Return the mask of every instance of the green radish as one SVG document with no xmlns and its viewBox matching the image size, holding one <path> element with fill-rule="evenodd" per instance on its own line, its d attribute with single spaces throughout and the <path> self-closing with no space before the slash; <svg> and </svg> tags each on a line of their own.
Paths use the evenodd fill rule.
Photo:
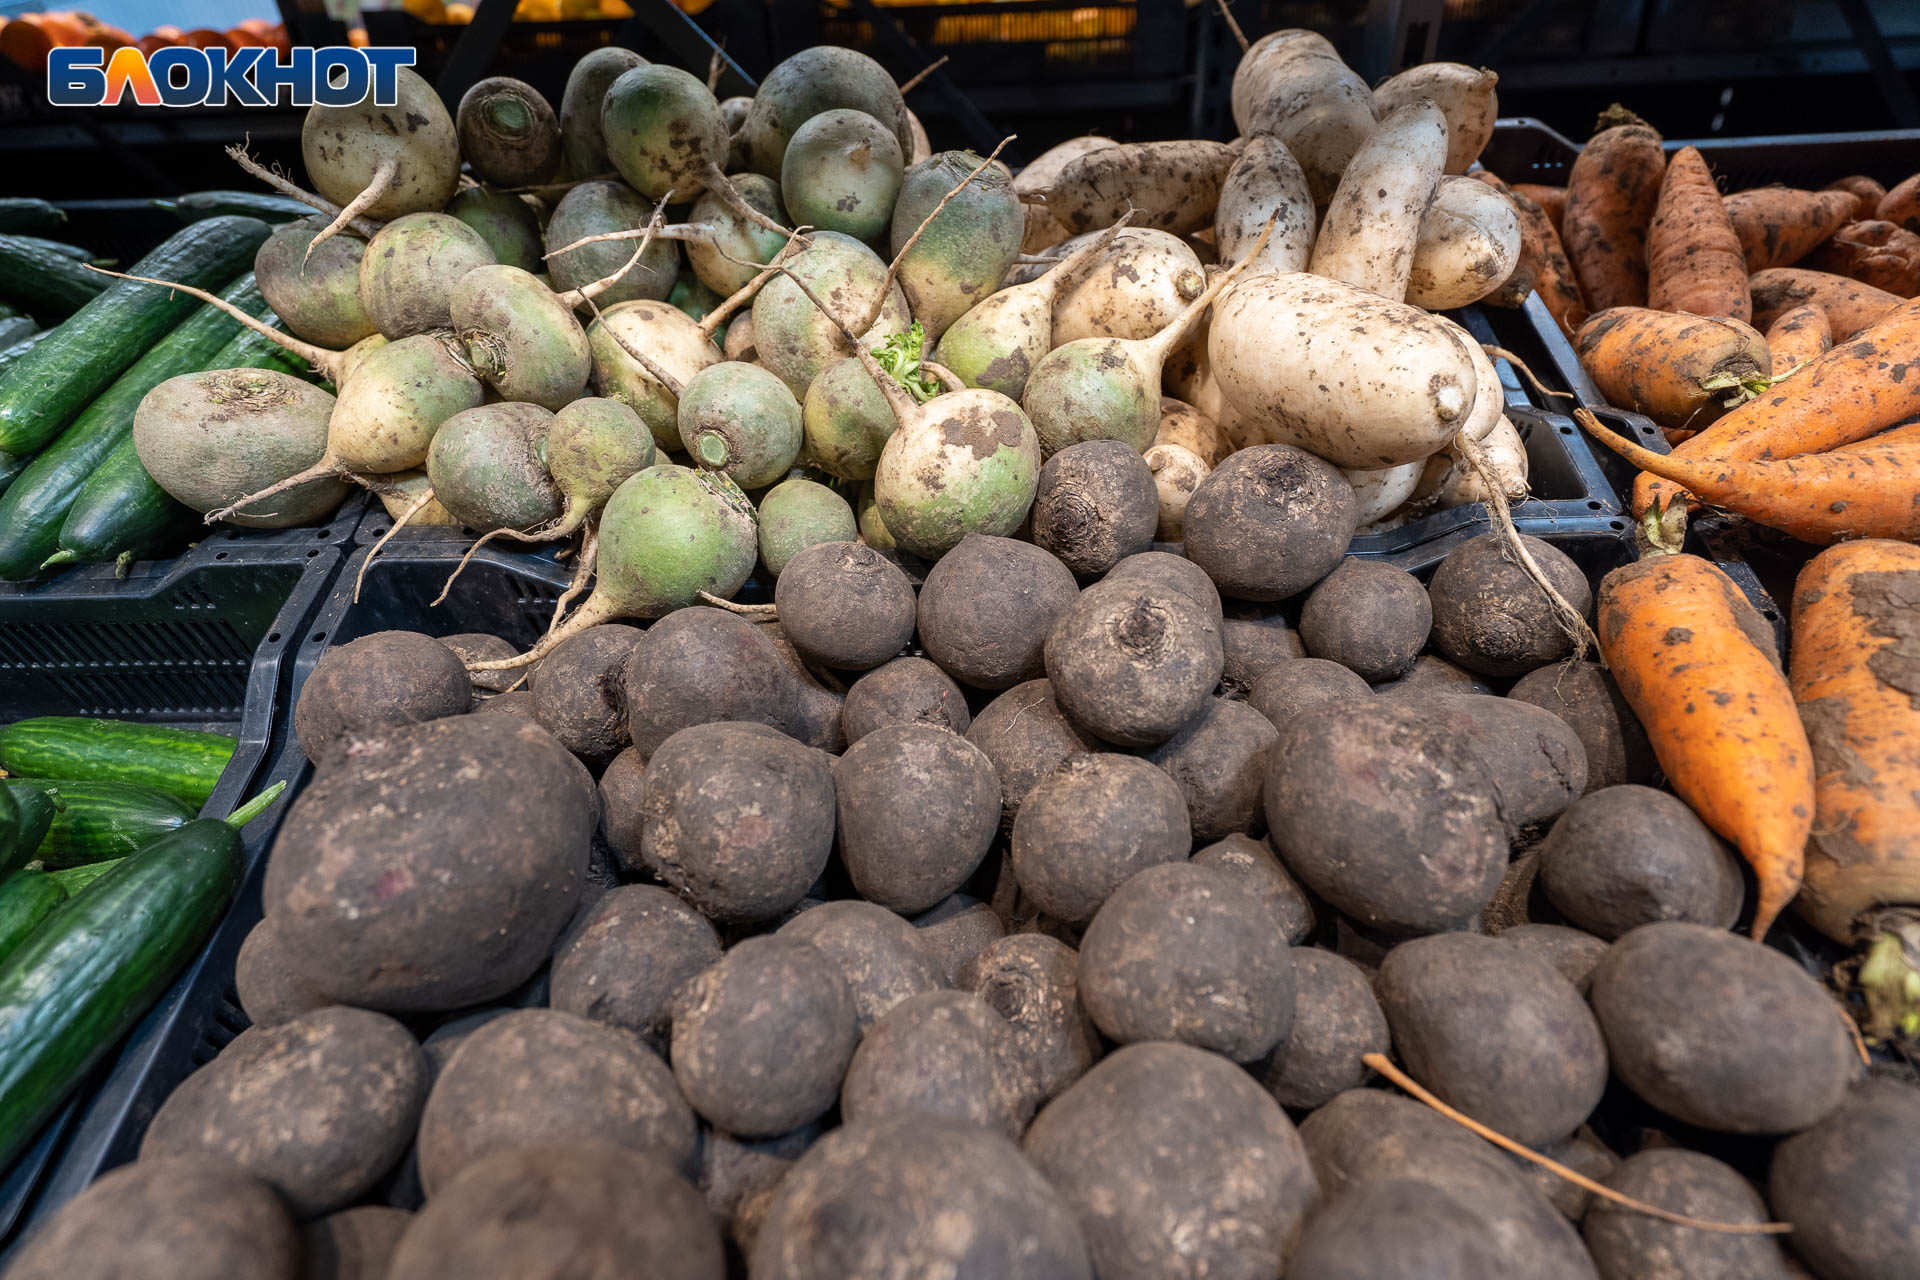
<svg viewBox="0 0 1920 1280">
<path fill-rule="evenodd" d="M 149 786 L 195 806 L 206 803 L 232 758 L 238 743 L 229 735 L 93 717 L 45 716 L 21 720 L 0 728 L 0 766 L 15 777 L 49 777 Z"/>
<path fill-rule="evenodd" d="M 900 548 L 882 519 L 874 495 L 874 484 L 870 481 L 863 485 L 856 506 L 856 517 L 860 540 L 867 545 L 887 556 L 897 560 Z"/>
<path fill-rule="evenodd" d="M 667 301 L 696 321 L 702 319 L 724 299 L 689 270 L 683 270 L 668 297 Z"/>
<path fill-rule="evenodd" d="M 578 289 L 618 271 L 626 262 L 631 252 L 619 242 L 598 242 L 575 248 L 582 240 L 610 233 L 632 232 L 635 239 L 654 214 L 657 206 L 618 181 L 590 181 L 576 185 L 561 199 L 547 225 L 545 236 L 547 268 L 556 290 Z M 671 240 L 655 236 L 637 264 L 616 284 L 597 296 L 603 306 L 644 299 L 663 300 L 668 296 L 677 275 L 678 251 Z"/>
<path fill-rule="evenodd" d="M 538 274 L 545 270 L 543 238 L 538 217 L 531 205 L 518 195 L 476 186 L 458 191 L 444 211 L 465 223 L 486 241 L 498 262 Z"/>
<path fill-rule="evenodd" d="M 798 457 L 803 441 L 800 406 L 783 381 L 758 366 L 724 361 L 708 366 L 687 382 L 678 395 L 678 421 L 680 437 L 695 462 L 704 469 L 723 471 L 742 489 L 761 489 L 785 475 Z"/>
<path fill-rule="evenodd" d="M 947 328 L 977 302 L 998 288 L 1019 255 L 1025 225 L 1023 208 L 1006 166 L 968 152 L 940 152 L 907 170 L 893 212 L 891 231 L 893 250 L 899 260 L 899 281 L 915 318 L 923 322 L 930 340 L 937 343 Z M 936 215 L 935 210 L 951 192 L 952 198 Z"/>
<path fill-rule="evenodd" d="M 657 618 L 698 602 L 704 594 L 727 599 L 739 591 L 753 571 L 758 551 L 754 511 L 744 494 L 723 475 L 663 463 L 629 477 L 609 499 L 600 517 L 596 584 L 587 600 L 529 651 L 515 658 L 468 664 L 470 671 L 507 670 L 535 663 L 584 629 L 621 617 Z"/>
<path fill-rule="evenodd" d="M 498 187 L 521 187 L 544 183 L 555 177 L 561 162 L 560 126 L 553 109 L 539 92 L 523 80 L 498 75 L 477 81 L 462 97 L 454 116 L 461 154 L 478 179 Z"/>
<path fill-rule="evenodd" d="M 500 402 L 470 409 L 449 417 L 434 435 L 426 461 L 427 473 L 436 499 L 464 525 L 486 534 L 502 528 L 530 530 L 558 519 L 563 509 L 562 497 L 545 466 L 547 436 L 553 415 L 535 404 Z"/>
<path fill-rule="evenodd" d="M 331 348 L 345 348 L 377 331 L 360 299 L 360 274 L 368 242 L 350 233 L 340 233 L 309 254 L 309 247 L 326 224 L 325 218 L 308 218 L 279 225 L 257 252 L 253 265 L 263 296 L 291 333 L 307 341 Z"/>
<path fill-rule="evenodd" d="M 555 412 L 581 395 L 592 371 L 592 355 L 585 332 L 570 306 L 531 274 L 515 266 L 489 265 L 472 269 L 453 284 L 449 299 L 452 322 L 474 367 L 504 400 L 529 402 Z"/>
<path fill-rule="evenodd" d="M 457 189 L 460 166 L 459 142 L 453 121 L 433 87 L 413 71 L 401 67 L 398 72 L 396 103 L 384 107 L 371 96 L 350 107 L 313 106 L 303 120 L 302 147 L 305 168 L 317 192 L 341 210 L 316 242 L 323 242 L 359 217 L 386 222 L 406 214 L 442 209 Z"/>
<path fill-rule="evenodd" d="M 826 367 L 808 386 L 801 413 L 807 461 L 840 480 L 855 481 L 871 480 L 886 441 L 898 425 L 889 404 L 856 356 L 849 356 Z"/>
<path fill-rule="evenodd" d="M 892 130 L 904 156 L 911 152 L 912 138 L 905 102 L 890 73 L 871 57 L 846 48 L 822 45 L 805 49 L 774 66 L 759 84 L 745 118 L 738 127 L 751 169 L 771 177 L 780 175 L 789 141 L 807 121 L 824 112 L 838 108 L 850 108 L 864 112 Z"/>
<path fill-rule="evenodd" d="M 194 818 L 198 807 L 154 788 L 119 782 L 36 778 L 8 778 L 0 783 L 17 801 L 23 790 L 39 791 L 58 802 L 47 832 L 35 850 L 35 856 L 48 867 L 57 868 L 127 855 Z"/>
<path fill-rule="evenodd" d="M 887 280 L 888 269 L 875 252 L 857 239 L 834 232 L 813 232 L 810 245 L 786 261 L 786 273 L 769 281 L 754 298 L 752 310 L 756 346 L 761 362 L 784 381 L 796 397 L 804 396 L 810 383 L 828 366 L 853 352 L 841 326 L 811 303 L 800 283 L 818 296 L 854 300 L 854 304 L 870 306 Z M 897 284 L 889 283 L 878 315 L 859 331 L 862 342 L 878 342 L 905 331 L 911 319 L 906 298 Z"/>
<path fill-rule="evenodd" d="M 590 252 L 594 263 L 617 264 L 620 254 L 613 246 L 623 241 L 647 238 L 681 243 L 696 276 L 717 294 L 730 294 L 744 288 L 789 238 L 740 217 L 717 195 L 706 191 L 694 204 L 687 222 L 656 226 L 631 220 L 644 202 L 622 183 L 611 183 L 619 192 L 606 198 L 606 205 L 616 216 L 603 219 L 621 223 L 567 239 L 562 238 L 588 221 L 585 213 L 569 217 L 559 230 L 549 223 L 549 264 L 567 263 L 561 270 L 570 277 L 585 269 L 575 256 Z M 738 195 L 775 223 L 786 218 L 777 185 L 760 175 L 745 174 L 734 177 Z M 656 270 L 674 256 L 670 243 L 664 249 L 649 246 L 649 270 Z M 637 293 L 633 296 L 674 298 L 672 293 Z M 676 290 L 684 275 L 675 275 Z"/>
<path fill-rule="evenodd" d="M 827 486 L 799 475 L 773 486 L 761 498 L 758 508 L 760 558 L 771 575 L 777 579 L 794 556 L 807 547 L 821 543 L 856 541 L 859 531 L 853 509 L 844 497 Z"/>
<path fill-rule="evenodd" d="M 12 954 L 67 897 L 67 891 L 52 874 L 37 870 L 20 870 L 0 881 L 0 963 Z"/>
<path fill-rule="evenodd" d="M 16 789 L 0 788 L 0 875 L 8 874 L 31 860 L 44 839 L 56 815 L 65 806 L 54 793 L 30 787 Z"/>
<path fill-rule="evenodd" d="M 887 236 L 906 165 L 900 143 L 890 128 L 864 112 L 843 108 L 823 112 L 804 123 L 791 137 L 782 162 L 780 189 L 785 208 L 801 224 L 842 233 L 875 245 Z"/>
<path fill-rule="evenodd" d="M 697 322 L 665 301 L 641 300 L 613 306 L 600 313 L 586 331 L 594 365 L 593 384 L 600 396 L 619 400 L 635 410 L 649 428 L 660 450 L 675 453 L 685 449 L 679 430 L 678 397 L 681 389 L 700 371 L 721 361 L 722 354 L 710 337 L 720 310 Z"/>
<path fill-rule="evenodd" d="M 608 45 L 581 56 L 569 73 L 559 109 L 562 160 L 561 177 L 576 180 L 609 174 L 613 167 L 608 157 L 601 122 L 601 108 L 608 88 L 624 71 L 647 64 L 647 59 L 629 49 Z"/>
<path fill-rule="evenodd" d="M 480 234 L 461 220 L 439 212 L 409 214 L 389 222 L 369 243 L 360 267 L 359 288 L 361 303 L 377 331 L 392 340 L 453 326 L 449 308 L 452 291 L 468 272 L 496 262 L 491 248 Z"/>
<path fill-rule="evenodd" d="M 672 194 L 684 201 L 704 191 L 718 196 L 735 214 L 783 237 L 788 231 L 742 198 L 723 170 L 729 155 L 730 137 L 717 100 L 700 79 L 676 67 L 650 63 L 624 72 L 608 89 L 600 112 L 609 159 L 625 181 L 649 200 L 664 201 Z"/>
</svg>

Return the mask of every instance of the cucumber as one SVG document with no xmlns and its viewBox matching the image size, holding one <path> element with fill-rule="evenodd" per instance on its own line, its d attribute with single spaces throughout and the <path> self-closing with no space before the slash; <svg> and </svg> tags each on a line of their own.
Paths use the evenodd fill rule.
<svg viewBox="0 0 1920 1280">
<path fill-rule="evenodd" d="M 54 330 L 48 329 L 27 334 L 0 350 L 0 374 L 18 361 L 43 340 L 51 335 Z"/>
<path fill-rule="evenodd" d="M 33 461 L 33 455 L 17 455 L 0 453 L 0 495 L 2 495 L 11 484 L 27 467 Z"/>
<path fill-rule="evenodd" d="M 19 315 L 0 318 L 0 349 L 6 348 L 39 331 L 38 326 L 31 317 Z"/>
<path fill-rule="evenodd" d="M 55 254 L 80 263 L 93 263 L 97 265 L 106 265 L 113 260 L 99 257 L 86 248 L 61 241 L 32 236 L 12 236 L 13 239 L 43 252 Z"/>
<path fill-rule="evenodd" d="M 312 207 L 286 196 L 235 190 L 208 190 L 155 201 L 156 205 L 168 209 L 189 222 L 220 215 L 240 215 L 253 217 L 275 224 L 313 216 L 318 212 Z"/>
<path fill-rule="evenodd" d="M 64 803 L 50 793 L 23 787 L 19 792 L 0 788 L 0 876 L 12 871 L 31 861 Z"/>
<path fill-rule="evenodd" d="M 44 446 L 159 339 L 201 304 L 181 292 L 119 279 L 75 313 L 0 376 L 0 452 L 25 453 Z M 247 269 L 271 229 L 259 219 L 223 216 L 195 223 L 181 230 L 135 264 L 130 274 L 215 289 Z"/>
<path fill-rule="evenodd" d="M 110 277 L 88 270 L 84 263 L 44 247 L 47 242 L 25 237 L 0 235 L 0 297 L 31 311 L 64 317 L 71 315 L 115 283 Z"/>
<path fill-rule="evenodd" d="M 0 1168 L 29 1145 L 50 1115 L 157 999 L 211 935 L 239 888 L 245 860 L 239 833 L 222 821 L 202 820 L 187 823 L 126 860 L 54 910 L 26 942 L 0 965 Z"/>
<path fill-rule="evenodd" d="M 0 785 L 15 793 L 24 788 L 49 794 L 65 807 L 55 814 L 49 829 L 35 854 L 48 868 L 68 867 L 128 855 L 194 819 L 197 809 L 180 799 L 149 788 L 124 783 L 74 780 L 7 778 Z"/>
<path fill-rule="evenodd" d="M 124 857 L 43 872 L 62 890 L 64 896 L 71 897 L 125 861 Z"/>
<path fill-rule="evenodd" d="M 134 784 L 162 791 L 197 807 L 209 798 L 236 749 L 236 741 L 226 735 L 123 721 L 85 717 L 44 716 L 21 720 L 0 729 L 0 768 L 20 778 L 58 778 Z"/>
<path fill-rule="evenodd" d="M 11 955 L 68 896 L 66 889 L 47 873 L 24 869 L 0 881 L 0 961 Z"/>
<path fill-rule="evenodd" d="M 117 445 L 131 437 L 134 414 L 145 395 L 160 383 L 180 374 L 200 371 L 242 326 L 216 308 L 195 303 L 198 310 L 123 374 L 84 411 L 63 434 L 40 454 L 0 497 L 0 579 L 17 580 L 32 576 L 58 551 L 61 528 L 82 487 Z M 267 308 L 249 271 L 229 285 L 222 296 L 246 312 L 257 313 Z M 10 376 L 0 374 L 0 398 Z M 53 344 L 41 344 L 29 359 Z"/>
<path fill-rule="evenodd" d="M 40 233 L 53 230 L 66 220 L 65 212 L 47 201 L 35 198 L 0 198 L 0 234 Z"/>
</svg>

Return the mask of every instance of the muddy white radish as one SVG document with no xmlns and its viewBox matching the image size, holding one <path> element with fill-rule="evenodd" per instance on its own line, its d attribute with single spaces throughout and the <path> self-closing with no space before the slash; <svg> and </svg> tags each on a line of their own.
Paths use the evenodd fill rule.
<svg viewBox="0 0 1920 1280">
<path fill-rule="evenodd" d="M 1447 142 L 1446 121 L 1438 106 L 1423 99 L 1389 112 L 1355 154 L 1327 208 L 1308 268 L 1315 274 L 1362 287 L 1394 301 L 1405 300 L 1421 219 L 1432 200 L 1443 169 Z"/>
<path fill-rule="evenodd" d="M 1270 135 L 1280 140 L 1300 164 L 1316 204 L 1324 206 L 1331 198 L 1351 160 L 1374 129 L 1376 118 L 1372 96 L 1364 80 L 1346 66 L 1331 44 L 1319 34 L 1304 29 L 1288 29 L 1267 34 L 1249 48 L 1236 68 L 1230 96 L 1235 121 L 1243 136 Z"/>
<path fill-rule="evenodd" d="M 1045 193 L 1048 211 L 1060 224 L 1079 235 L 1110 224 L 1131 210 L 1137 225 L 1184 235 L 1207 225 L 1220 198 L 1222 184 L 1237 157 L 1226 144 L 1201 140 L 1177 140 L 1121 144 L 1091 150 L 1066 163 Z"/>
<path fill-rule="evenodd" d="M 1519 220 L 1510 201 L 1491 186 L 1468 177 L 1443 177 L 1418 227 L 1406 300 L 1429 310 L 1450 310 L 1478 301 L 1503 285 L 1518 264 L 1521 239 Z"/>
<path fill-rule="evenodd" d="M 1249 139 L 1223 180 L 1213 220 L 1215 242 L 1221 265 L 1236 265 L 1271 218 L 1275 220 L 1273 233 L 1259 259 L 1262 267 L 1293 272 L 1306 269 L 1312 253 L 1317 225 L 1312 195 L 1300 165 L 1276 137 L 1259 136 Z"/>
<path fill-rule="evenodd" d="M 1450 62 L 1434 62 L 1412 67 L 1386 80 L 1373 90 L 1374 109 L 1381 117 L 1410 102 L 1423 98 L 1433 101 L 1443 112 L 1448 122 L 1448 147 L 1444 173 L 1463 176 L 1491 138 L 1499 108 L 1495 91 L 1499 76 L 1493 71 Z"/>
</svg>

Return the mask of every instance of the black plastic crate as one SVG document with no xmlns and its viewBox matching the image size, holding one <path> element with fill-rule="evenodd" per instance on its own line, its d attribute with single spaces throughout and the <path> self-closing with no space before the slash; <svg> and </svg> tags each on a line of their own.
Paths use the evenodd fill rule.
<svg viewBox="0 0 1920 1280">
<path fill-rule="evenodd" d="M 1891 187 L 1920 168 L 1920 129 L 1734 138 L 1667 139 L 1664 145 L 1669 154 L 1689 145 L 1699 149 L 1725 192 L 1775 184 L 1819 190 L 1842 176 L 1865 174 Z M 1497 120 L 1493 136 L 1479 158 L 1481 165 L 1507 181 L 1562 186 L 1582 146 L 1535 118 L 1520 117 Z"/>
</svg>

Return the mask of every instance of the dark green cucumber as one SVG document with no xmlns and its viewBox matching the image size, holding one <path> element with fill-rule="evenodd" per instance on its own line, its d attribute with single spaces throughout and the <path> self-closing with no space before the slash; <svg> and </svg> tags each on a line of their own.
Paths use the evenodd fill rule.
<svg viewBox="0 0 1920 1280">
<path fill-rule="evenodd" d="M 60 888 L 65 896 L 70 897 L 77 894 L 102 876 L 120 865 L 127 858 L 123 857 L 95 863 L 85 864 L 43 872 Z"/>
<path fill-rule="evenodd" d="M 24 452 L 43 447 L 150 348 L 201 304 L 183 292 L 119 279 L 56 328 L 52 337 L 38 344 L 0 376 L 0 452 Z M 223 215 L 185 227 L 134 265 L 129 274 L 215 289 L 247 269 L 271 229 L 259 219 Z"/>
<path fill-rule="evenodd" d="M 0 881 L 0 961 L 11 955 L 68 896 L 66 889 L 47 872 L 24 869 Z"/>
<path fill-rule="evenodd" d="M 198 808 L 211 794 L 235 751 L 236 741 L 227 735 L 115 720 L 84 717 L 47 716 L 17 721 L 0 729 L 0 768 L 19 778 L 59 778 L 132 784 L 166 792 Z"/>
<path fill-rule="evenodd" d="M 51 1114 L 154 1002 L 212 934 L 238 889 L 245 859 L 240 834 L 222 821 L 192 821 L 132 856 L 54 910 L 0 968 L 0 1168 L 10 1163 L 32 1140 Z"/>
<path fill-rule="evenodd" d="M 133 419 L 140 402 L 152 388 L 177 375 L 200 371 L 240 328 L 238 322 L 216 308 L 195 303 L 198 310 L 116 380 L 0 496 L 0 579 L 18 580 L 34 575 L 59 548 L 61 527 L 81 489 L 116 446 L 131 436 Z M 267 308 L 250 271 L 231 283 L 222 296 L 243 310 L 255 314 Z M 0 375 L 0 396 L 9 376 Z M 43 343 L 28 360 L 47 348 Z"/>
<path fill-rule="evenodd" d="M 51 336 L 54 331 L 50 328 L 27 334 L 0 350 L 0 373 L 15 364 L 43 340 Z"/>
<path fill-rule="evenodd" d="M 189 222 L 221 215 L 238 215 L 255 217 L 269 223 L 281 223 L 315 215 L 315 208 L 286 196 L 235 190 L 208 190 L 155 201 L 156 205 L 168 209 Z"/>
<path fill-rule="evenodd" d="M 0 453 L 0 495 L 2 495 L 11 484 L 27 467 L 33 459 L 33 455 L 16 455 Z"/>
<path fill-rule="evenodd" d="M 33 312 L 63 317 L 70 316 L 115 283 L 111 278 L 89 270 L 84 263 L 62 253 L 47 249 L 45 240 L 0 234 L 0 297 Z"/>
<path fill-rule="evenodd" d="M 14 315 L 0 318 L 0 349 L 6 348 L 39 331 L 36 323 L 30 316 Z"/>
<path fill-rule="evenodd" d="M 53 230 L 66 220 L 65 211 L 40 198 L 0 198 L 0 233 L 11 234 L 41 233 Z"/>
<path fill-rule="evenodd" d="M 12 871 L 32 860 L 63 804 L 53 794 L 30 788 L 21 788 L 18 792 L 0 787 L 0 876 Z"/>
<path fill-rule="evenodd" d="M 15 240 L 47 253 L 53 253 L 77 262 L 104 265 L 112 260 L 96 256 L 86 248 L 61 241 L 32 236 L 12 236 Z"/>
<path fill-rule="evenodd" d="M 58 779 L 8 778 L 0 782 L 11 793 L 26 787 L 50 794 L 65 807 L 57 813 L 34 855 L 49 868 L 73 866 L 129 855 L 194 818 L 197 807 L 151 788 L 122 783 Z"/>
</svg>

